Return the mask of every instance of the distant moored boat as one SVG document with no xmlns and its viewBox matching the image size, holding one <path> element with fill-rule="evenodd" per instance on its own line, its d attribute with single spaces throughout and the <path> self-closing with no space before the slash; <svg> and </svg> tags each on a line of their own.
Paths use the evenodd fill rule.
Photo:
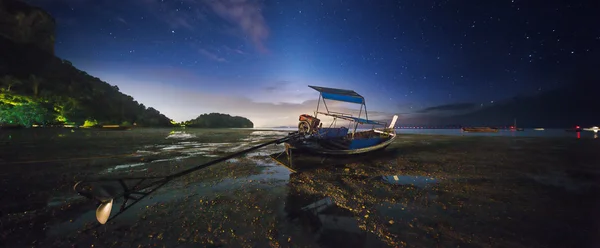
<svg viewBox="0 0 600 248">
<path fill-rule="evenodd" d="M 524 128 L 519 128 L 517 127 L 516 118 L 514 120 L 514 125 L 510 127 L 510 130 L 513 131 L 524 131 Z"/>
<path fill-rule="evenodd" d="M 583 129 L 579 126 L 575 126 L 574 128 L 567 129 L 564 131 L 571 132 L 581 132 L 582 130 Z"/>
<path fill-rule="evenodd" d="M 464 127 L 460 129 L 464 132 L 479 132 L 494 133 L 498 132 L 498 128 L 490 127 Z"/>
<path fill-rule="evenodd" d="M 584 128 L 585 131 L 591 131 L 596 133 L 600 131 L 600 128 L 596 126 L 594 126 L 590 128 Z"/>
</svg>

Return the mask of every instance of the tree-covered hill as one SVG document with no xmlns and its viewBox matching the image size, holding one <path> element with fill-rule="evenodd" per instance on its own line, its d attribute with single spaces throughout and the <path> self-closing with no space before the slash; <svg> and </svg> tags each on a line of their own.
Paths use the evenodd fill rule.
<svg viewBox="0 0 600 248">
<path fill-rule="evenodd" d="M 237 116 L 232 116 L 227 114 L 215 113 L 208 114 L 203 114 L 194 119 L 184 122 L 184 125 L 189 127 L 208 128 L 253 128 L 254 126 L 252 122 L 248 119 L 243 117 Z"/>
<path fill-rule="evenodd" d="M 30 42 L 24 42 L 25 38 L 15 39 L 29 33 L 34 33 L 44 26 L 44 22 L 54 22 L 47 13 L 41 16 L 39 8 L 33 8 L 27 12 L 23 4 L 19 4 L 17 9 L 10 9 L 15 5 L 7 4 L 10 0 L 0 0 L 0 13 L 4 13 L 4 26 L 0 26 L 0 124 L 16 124 L 27 126 L 34 124 L 49 124 L 68 123 L 78 125 L 84 125 L 119 124 L 126 125 L 135 123 L 139 126 L 171 126 L 171 120 L 152 107 L 148 108 L 131 97 L 120 92 L 117 86 L 113 86 L 74 67 L 69 61 L 61 59 L 53 55 L 51 49 L 45 49 Z M 18 25 L 18 29 L 7 25 Z"/>
</svg>

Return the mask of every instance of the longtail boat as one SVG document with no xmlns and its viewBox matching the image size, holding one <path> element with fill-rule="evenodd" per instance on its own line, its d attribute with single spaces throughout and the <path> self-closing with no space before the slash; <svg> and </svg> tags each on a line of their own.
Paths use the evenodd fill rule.
<svg viewBox="0 0 600 248">
<path fill-rule="evenodd" d="M 286 151 L 296 151 L 324 155 L 345 155 L 365 153 L 383 149 L 393 142 L 396 137 L 394 126 L 399 116 L 394 115 L 389 126 L 385 127 L 387 123 L 371 120 L 369 120 L 364 97 L 352 90 L 330 88 L 315 86 L 308 86 L 320 93 L 316 109 L 313 115 L 303 114 L 299 116 L 298 131 L 294 133 L 302 134 L 285 142 L 286 147 Z M 327 105 L 326 100 L 339 101 L 349 103 L 360 104 L 360 109 L 357 117 L 349 113 L 344 113 L 331 111 Z M 323 127 L 318 115 L 328 116 L 334 119 L 329 127 Z M 337 127 L 338 120 L 349 121 L 349 126 L 352 130 L 345 126 Z M 369 125 L 373 126 L 369 130 L 357 131 L 359 125 Z M 318 111 L 322 101 L 326 111 Z M 364 109 L 365 118 L 360 118 Z M 380 129 L 375 127 L 380 125 Z"/>
</svg>

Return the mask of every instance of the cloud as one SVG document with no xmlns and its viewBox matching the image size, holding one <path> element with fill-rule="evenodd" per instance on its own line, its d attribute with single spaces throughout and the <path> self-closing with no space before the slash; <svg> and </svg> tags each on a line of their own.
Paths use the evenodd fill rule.
<svg viewBox="0 0 600 248">
<path fill-rule="evenodd" d="M 199 49 L 199 53 L 206 57 L 207 58 L 211 60 L 212 60 L 220 62 L 227 62 L 227 60 L 225 58 L 221 57 L 214 53 L 210 52 L 205 49 Z"/>
<path fill-rule="evenodd" d="M 474 109 L 477 105 L 473 103 L 455 103 L 453 104 L 448 104 L 431 107 L 430 107 L 417 111 L 419 113 L 444 112 L 457 111 L 461 111 L 470 110 Z"/>
<path fill-rule="evenodd" d="M 174 11 L 170 11 L 165 18 L 165 20 L 169 25 L 170 27 L 175 29 L 178 28 L 182 28 L 182 27 L 190 30 L 194 30 L 194 26 L 192 26 L 185 17 L 178 16 Z"/>
<path fill-rule="evenodd" d="M 185 28 L 191 30 L 200 30 L 199 26 L 203 25 L 205 26 L 210 25 L 211 29 L 215 27 L 225 33 L 234 34 L 250 41 L 258 51 L 265 53 L 269 51 L 264 44 L 269 35 L 269 29 L 262 12 L 262 6 L 260 2 L 256 0 L 184 0 L 179 2 L 173 3 L 157 0 L 137 0 L 137 3 L 146 7 L 155 17 L 164 21 L 172 28 Z M 217 23 L 208 23 L 208 16 L 210 12 L 214 13 L 217 17 L 227 22 L 230 26 L 221 25 Z M 246 54 L 242 50 L 227 47 L 226 49 L 233 52 L 241 54 Z"/>
<path fill-rule="evenodd" d="M 250 0 L 204 0 L 216 14 L 220 17 L 239 28 L 243 35 L 247 36 L 259 52 L 267 52 L 264 42 L 265 42 L 269 35 L 269 29 L 262 14 L 262 6 L 258 1 Z"/>
<path fill-rule="evenodd" d="M 280 80 L 282 81 L 278 81 L 273 84 L 269 85 L 263 87 L 262 90 L 267 92 L 269 93 L 273 93 L 285 90 L 287 89 L 287 86 L 289 86 L 291 82 L 290 81 Z"/>
<path fill-rule="evenodd" d="M 121 17 L 116 17 L 115 19 L 120 22 L 124 24 L 129 24 Z"/>
<path fill-rule="evenodd" d="M 229 53 L 233 53 L 241 55 L 243 55 L 247 54 L 240 49 L 237 49 L 231 48 L 228 46 L 225 45 L 221 47 L 225 50 L 225 51 Z"/>
<path fill-rule="evenodd" d="M 195 2 L 197 1 L 185 1 L 191 7 L 187 8 L 184 8 L 180 6 L 179 2 L 175 3 L 157 0 L 137 0 L 137 3 L 145 7 L 147 11 L 158 19 L 164 21 L 170 28 L 175 29 L 183 28 L 191 31 L 195 31 L 198 25 L 206 21 L 206 8 L 202 5 Z"/>
</svg>

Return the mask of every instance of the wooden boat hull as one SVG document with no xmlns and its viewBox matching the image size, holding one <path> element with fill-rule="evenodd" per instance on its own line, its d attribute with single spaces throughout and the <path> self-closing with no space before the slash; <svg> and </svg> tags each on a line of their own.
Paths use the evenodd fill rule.
<svg viewBox="0 0 600 248">
<path fill-rule="evenodd" d="M 364 163 L 366 164 L 371 162 L 375 159 L 391 160 L 397 157 L 400 149 L 394 148 L 389 148 L 387 149 L 381 149 L 366 153 L 343 155 L 333 155 L 315 154 L 294 152 L 286 154 L 285 152 L 280 152 L 268 155 L 272 160 L 278 164 L 288 169 L 293 173 L 309 171 L 313 169 L 320 169 L 327 168 L 335 170 L 336 169 L 345 168 L 347 164 Z"/>
<path fill-rule="evenodd" d="M 292 152 L 308 153 L 318 155 L 347 155 L 368 153 L 384 149 L 394 141 L 396 137 L 396 133 L 392 131 L 388 133 L 389 136 L 384 138 L 381 142 L 370 146 L 358 148 L 344 147 L 344 145 L 335 145 L 335 139 L 319 139 L 297 140 L 293 140 L 285 143 L 286 145 L 286 149 L 292 150 Z M 362 133 L 369 133 L 373 136 L 372 132 L 384 135 L 383 133 L 372 130 L 357 133 L 358 136 Z M 360 141 L 360 138 L 356 139 Z"/>
</svg>

